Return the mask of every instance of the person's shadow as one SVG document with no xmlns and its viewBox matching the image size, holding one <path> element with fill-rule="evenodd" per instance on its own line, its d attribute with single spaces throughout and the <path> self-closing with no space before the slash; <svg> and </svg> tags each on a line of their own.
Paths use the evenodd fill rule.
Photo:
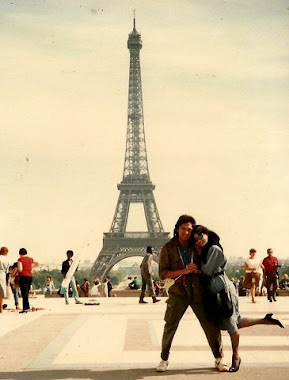
<svg viewBox="0 0 289 380">
<path fill-rule="evenodd" d="M 77 369 L 69 370 L 28 370 L 29 371 L 24 370 L 20 372 L 0 372 L 0 380 L 58 380 L 64 379 L 107 380 L 144 380 L 156 377 L 169 377 L 183 376 L 186 378 L 196 378 L 201 375 L 218 375 L 219 373 L 213 368 L 200 368 L 172 370 L 163 373 L 157 372 L 153 369 L 144 368 L 146 369 L 110 369 L 98 370 L 100 369 L 92 370 Z"/>
</svg>

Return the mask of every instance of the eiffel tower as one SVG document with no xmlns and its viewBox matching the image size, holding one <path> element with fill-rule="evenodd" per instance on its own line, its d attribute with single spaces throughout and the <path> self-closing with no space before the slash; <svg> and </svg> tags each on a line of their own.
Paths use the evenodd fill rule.
<svg viewBox="0 0 289 380">
<path fill-rule="evenodd" d="M 124 259 L 130 257 L 146 255 L 146 247 L 150 246 L 154 247 L 154 260 L 158 263 L 158 257 L 161 247 L 169 240 L 169 233 L 164 231 L 157 208 L 153 192 L 155 188 L 150 179 L 148 167 L 144 126 L 142 92 L 140 58 L 140 50 L 142 47 L 141 35 L 136 30 L 134 15 L 133 24 L 133 30 L 129 35 L 127 45 L 130 53 L 129 89 L 128 100 L 128 114 L 125 158 L 123 174 L 123 180 L 116 186 L 120 192 L 114 216 L 109 232 L 104 234 L 103 241 L 103 246 L 91 270 L 91 275 L 93 278 L 97 277 L 103 280 L 108 274 L 115 264 Z M 144 210 L 145 218 L 147 226 L 147 231 L 143 232 L 130 232 L 126 231 L 130 207 L 131 203 L 142 203 Z"/>
</svg>

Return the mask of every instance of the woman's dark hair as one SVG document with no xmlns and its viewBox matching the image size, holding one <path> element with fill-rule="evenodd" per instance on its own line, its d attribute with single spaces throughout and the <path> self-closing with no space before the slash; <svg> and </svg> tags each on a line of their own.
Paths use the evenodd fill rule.
<svg viewBox="0 0 289 380">
<path fill-rule="evenodd" d="M 20 248 L 19 253 L 19 255 L 27 255 L 27 250 L 24 248 Z"/>
<path fill-rule="evenodd" d="M 223 252 L 223 248 L 220 243 L 220 237 L 214 232 L 210 230 L 206 227 L 201 225 L 197 225 L 193 228 L 190 239 L 189 244 L 194 244 L 195 242 L 194 238 L 194 234 L 198 234 L 199 235 L 203 233 L 207 235 L 208 237 L 208 241 L 204 247 L 202 247 L 201 260 L 205 263 L 209 249 L 214 245 L 216 245 L 222 249 Z"/>
<path fill-rule="evenodd" d="M 173 235 L 174 233 L 174 237 L 178 237 L 179 236 L 178 231 L 179 227 L 183 224 L 190 223 L 194 226 L 196 223 L 195 219 L 192 216 L 184 214 L 179 217 L 178 220 L 175 225 Z"/>
</svg>

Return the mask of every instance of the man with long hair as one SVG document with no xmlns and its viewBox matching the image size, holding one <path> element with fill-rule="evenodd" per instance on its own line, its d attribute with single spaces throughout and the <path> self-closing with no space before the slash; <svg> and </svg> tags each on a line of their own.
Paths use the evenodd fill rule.
<svg viewBox="0 0 289 380">
<path fill-rule="evenodd" d="M 189 244 L 189 240 L 192 230 L 196 223 L 194 218 L 189 215 L 181 215 L 176 224 L 174 230 L 174 237 L 167 243 L 163 247 L 160 255 L 159 268 L 159 274 L 161 279 L 171 279 L 172 284 L 169 289 L 169 297 L 167 301 L 167 308 L 165 316 L 165 323 L 162 341 L 161 361 L 159 365 L 156 369 L 157 372 L 166 372 L 168 365 L 168 360 L 172 341 L 180 321 L 189 306 L 191 307 L 199 321 L 204 331 L 213 354 L 215 358 L 215 367 L 220 371 L 224 372 L 229 370 L 228 366 L 222 361 L 223 353 L 222 348 L 221 333 L 218 325 L 208 319 L 202 300 L 202 291 L 199 277 L 188 267 L 192 260 L 193 252 L 192 248 Z"/>
</svg>

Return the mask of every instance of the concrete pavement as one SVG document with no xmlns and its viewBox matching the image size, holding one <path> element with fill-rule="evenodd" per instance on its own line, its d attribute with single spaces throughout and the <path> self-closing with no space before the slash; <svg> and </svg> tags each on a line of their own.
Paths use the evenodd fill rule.
<svg viewBox="0 0 289 380">
<path fill-rule="evenodd" d="M 256 304 L 252 304 L 248 298 L 240 296 L 240 309 L 243 317 L 262 317 L 268 312 L 273 312 L 275 317 L 281 319 L 286 328 L 282 329 L 276 326 L 257 326 L 241 330 L 240 353 L 243 361 L 239 373 L 217 373 L 213 367 L 213 358 L 201 328 L 192 311 L 188 310 L 182 320 L 173 342 L 170 359 L 169 371 L 163 374 L 156 373 L 154 369 L 159 362 L 166 298 L 161 298 L 161 302 L 152 305 L 150 298 L 148 304 L 138 304 L 138 298 L 128 297 L 99 298 L 100 306 L 75 305 L 71 298 L 69 305 L 64 305 L 64 298 L 44 298 L 40 296 L 30 299 L 31 306 L 45 309 L 21 315 L 14 311 L 6 311 L 0 315 L 0 335 L 1 339 L 0 354 L 1 366 L 0 379 L 145 379 L 150 380 L 159 377 L 166 379 L 241 379 L 239 378 L 270 380 L 275 377 L 279 380 L 289 380 L 289 297 L 278 297 L 277 303 L 269 303 L 265 297 L 259 297 Z M 223 331 L 223 338 L 226 360 L 230 364 L 231 356 L 230 340 L 227 333 Z M 12 300 L 8 300 L 9 306 L 13 306 Z"/>
</svg>

